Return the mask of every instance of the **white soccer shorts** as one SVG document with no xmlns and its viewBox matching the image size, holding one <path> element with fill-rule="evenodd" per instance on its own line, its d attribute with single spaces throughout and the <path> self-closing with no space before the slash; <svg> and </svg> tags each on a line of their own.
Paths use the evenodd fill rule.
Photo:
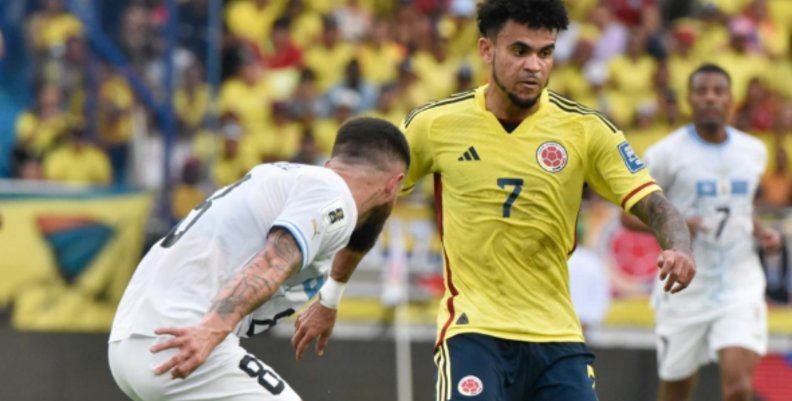
<svg viewBox="0 0 792 401">
<path fill-rule="evenodd" d="M 690 377 L 703 365 L 717 361 L 719 350 L 728 347 L 738 347 L 747 349 L 762 355 L 766 354 L 768 341 L 767 316 L 767 304 L 763 301 L 740 304 L 727 310 L 719 311 L 699 321 L 681 324 L 676 320 L 658 316 L 656 334 L 659 379 L 666 381 L 677 381 Z"/>
<path fill-rule="evenodd" d="M 184 401 L 200 399 L 206 401 L 301 401 L 296 393 L 272 368 L 255 357 L 240 346 L 238 337 L 230 335 L 213 351 L 204 363 L 185 379 L 173 379 L 169 372 L 158 376 L 154 374 L 153 369 L 173 356 L 178 350 L 170 349 L 153 354 L 148 350 L 152 345 L 171 337 L 150 337 L 134 335 L 132 337 L 110 343 L 108 356 L 111 372 L 117 384 L 125 394 L 135 401 Z"/>
</svg>

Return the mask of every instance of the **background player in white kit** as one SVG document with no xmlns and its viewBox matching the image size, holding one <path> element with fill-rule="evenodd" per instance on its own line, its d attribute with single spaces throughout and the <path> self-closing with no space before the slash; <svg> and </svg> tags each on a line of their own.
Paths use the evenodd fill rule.
<svg viewBox="0 0 792 401">
<path fill-rule="evenodd" d="M 177 400 L 292 401 L 301 399 L 271 368 L 239 346 L 239 337 L 251 336 L 272 326 L 280 318 L 289 316 L 319 290 L 321 299 L 306 312 L 334 320 L 336 307 L 344 285 L 362 256 L 371 248 L 395 200 L 409 162 L 409 147 L 398 128 L 380 119 L 360 118 L 348 121 L 339 130 L 330 161 L 323 167 L 283 163 L 259 165 L 238 182 L 217 191 L 153 246 L 140 263 L 120 303 L 110 335 L 108 356 L 111 371 L 119 387 L 134 400 Z M 317 351 L 320 355 L 332 329 L 312 334 L 312 326 L 298 322 L 298 334 L 317 339 Z M 299 356 L 308 343 L 295 341 Z"/>
<path fill-rule="evenodd" d="M 688 87 L 693 123 L 677 130 L 647 150 L 645 160 L 650 172 L 670 200 L 687 218 L 693 239 L 692 246 L 698 269 L 697 276 L 685 291 L 670 296 L 660 289 L 661 283 L 656 283 L 652 302 L 655 310 L 659 376 L 660 380 L 659 401 L 688 400 L 692 394 L 699 367 L 712 361 L 720 361 L 723 399 L 729 401 L 748 401 L 752 399 L 752 374 L 760 358 L 767 350 L 767 308 L 764 298 L 765 280 L 752 238 L 756 238 L 760 246 L 771 252 L 779 249 L 781 242 L 779 233 L 760 224 L 754 216 L 753 201 L 767 158 L 766 148 L 761 141 L 726 124 L 732 108 L 730 76 L 721 67 L 705 63 L 691 74 Z M 622 214 L 622 222 L 629 228 L 646 229 L 639 220 Z"/>
</svg>

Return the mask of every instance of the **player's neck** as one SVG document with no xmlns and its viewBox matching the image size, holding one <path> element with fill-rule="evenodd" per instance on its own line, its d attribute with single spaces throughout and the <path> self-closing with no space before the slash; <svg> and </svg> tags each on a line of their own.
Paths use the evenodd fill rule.
<svg viewBox="0 0 792 401">
<path fill-rule="evenodd" d="M 355 201 L 359 216 L 367 213 L 374 206 L 380 203 L 379 200 L 383 191 L 382 187 L 382 183 L 385 177 L 380 177 L 380 174 L 372 174 L 363 170 L 360 166 L 349 166 L 341 164 L 331 164 L 326 166 L 335 172 L 344 179 Z"/>
<path fill-rule="evenodd" d="M 513 122 L 519 122 L 532 115 L 538 111 L 540 103 L 539 100 L 529 108 L 522 108 L 513 103 L 506 93 L 502 92 L 495 84 L 489 84 L 485 93 L 485 106 L 488 111 L 495 115 L 499 120 Z"/>
<path fill-rule="evenodd" d="M 717 144 L 725 142 L 727 139 L 727 134 L 725 125 L 714 126 L 707 124 L 693 124 L 697 135 L 703 140 L 707 142 Z"/>
</svg>

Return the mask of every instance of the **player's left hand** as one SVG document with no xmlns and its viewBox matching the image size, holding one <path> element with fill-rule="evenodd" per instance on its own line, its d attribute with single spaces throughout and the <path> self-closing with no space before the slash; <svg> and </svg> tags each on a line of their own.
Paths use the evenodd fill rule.
<svg viewBox="0 0 792 401">
<path fill-rule="evenodd" d="M 781 249 L 782 245 L 782 237 L 780 233 L 776 230 L 768 227 L 764 227 L 756 236 L 760 246 L 765 252 L 769 253 L 773 253 L 777 252 Z"/>
<path fill-rule="evenodd" d="M 156 375 L 160 375 L 166 372 L 170 371 L 173 378 L 185 378 L 189 375 L 203 363 L 217 344 L 218 343 L 214 337 L 213 332 L 201 325 L 188 327 L 169 327 L 156 329 L 155 333 L 159 335 L 171 335 L 174 337 L 156 344 L 150 348 L 150 352 L 155 353 L 172 348 L 178 348 L 178 353 L 162 364 L 156 367 L 154 371 Z"/>
<path fill-rule="evenodd" d="M 317 355 L 322 356 L 326 345 L 328 342 L 336 321 L 337 313 L 335 309 L 328 308 L 322 305 L 318 301 L 311 304 L 307 310 L 298 316 L 295 322 L 295 332 L 292 339 L 292 344 L 296 352 L 296 359 L 300 360 L 309 344 L 316 338 L 316 351 Z"/>
</svg>

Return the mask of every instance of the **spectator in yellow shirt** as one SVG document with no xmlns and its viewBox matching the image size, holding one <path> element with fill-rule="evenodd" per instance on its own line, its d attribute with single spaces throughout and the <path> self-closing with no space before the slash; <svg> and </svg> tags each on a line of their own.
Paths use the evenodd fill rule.
<svg viewBox="0 0 792 401">
<path fill-rule="evenodd" d="M 201 164 L 199 160 L 195 158 L 191 158 L 186 161 L 182 169 L 181 180 L 174 188 L 172 197 L 171 212 L 174 218 L 179 219 L 185 218 L 193 208 L 202 202 L 206 197 L 205 192 L 200 188 L 199 183 Z"/>
<path fill-rule="evenodd" d="M 398 88 L 395 83 L 392 83 L 381 86 L 377 102 L 377 107 L 373 110 L 366 114 L 369 116 L 383 119 L 392 123 L 397 126 L 401 125 L 402 120 L 409 110 L 405 110 L 399 106 L 397 101 L 398 93 Z"/>
<path fill-rule="evenodd" d="M 265 48 L 265 42 L 269 37 L 274 20 L 282 13 L 286 4 L 286 0 L 235 0 L 228 5 L 226 9 L 226 23 L 231 33 L 241 39 L 251 42 L 257 46 L 262 50 Z"/>
<path fill-rule="evenodd" d="M 736 15 L 742 12 L 749 4 L 753 0 L 707 0 L 707 2 L 717 6 L 720 11 L 728 15 Z"/>
<path fill-rule="evenodd" d="M 323 16 L 323 29 L 319 43 L 310 46 L 306 48 L 304 55 L 305 64 L 315 72 L 318 78 L 317 82 L 318 88 L 322 93 L 326 92 L 331 86 L 341 81 L 345 65 L 355 56 L 355 49 L 351 43 L 340 41 L 340 34 L 337 22 L 332 16 Z"/>
<path fill-rule="evenodd" d="M 220 187 L 228 185 L 238 180 L 251 168 L 256 164 L 256 160 L 250 160 L 248 153 L 239 151 L 240 141 L 243 135 L 241 127 L 235 115 L 230 113 L 223 116 L 221 129 L 222 137 L 222 142 L 219 156 L 216 160 L 212 176 L 216 186 Z"/>
<path fill-rule="evenodd" d="M 420 81 L 422 86 L 426 88 L 428 95 L 431 99 L 442 99 L 452 94 L 454 82 L 454 76 L 460 64 L 459 60 L 450 58 L 447 50 L 448 40 L 441 36 L 435 34 L 423 41 L 423 47 L 414 53 L 412 57 L 413 67 Z"/>
<path fill-rule="evenodd" d="M 398 75 L 396 82 L 398 93 L 398 99 L 399 107 L 405 110 L 410 110 L 431 100 L 431 97 L 427 89 L 421 83 L 413 67 L 413 63 L 411 59 L 406 59 L 399 64 Z"/>
<path fill-rule="evenodd" d="M 702 59 L 709 58 L 725 49 L 728 45 L 729 41 L 729 34 L 726 25 L 729 19 L 724 16 L 714 3 L 704 3 L 701 7 L 697 15 L 695 22 L 698 34 L 694 49 L 694 53 Z"/>
<path fill-rule="evenodd" d="M 317 78 L 313 70 L 306 68 L 301 71 L 299 83 L 289 101 L 289 113 L 295 119 L 304 123 L 308 121 L 312 121 L 316 118 L 322 118 L 327 117 L 330 113 L 330 106 L 325 97 L 321 95 L 317 86 Z"/>
<path fill-rule="evenodd" d="M 688 87 L 688 79 L 690 75 L 702 62 L 698 55 L 693 51 L 698 34 L 694 26 L 688 22 L 682 22 L 672 28 L 671 43 L 670 50 L 666 62 L 668 67 L 670 80 L 669 84 L 676 96 L 681 96 L 687 93 Z M 681 103 L 683 114 L 687 115 L 690 114 L 689 106 L 686 101 Z"/>
<path fill-rule="evenodd" d="M 185 134 L 192 136 L 201 128 L 206 118 L 210 103 L 210 92 L 209 85 L 203 79 L 203 69 L 199 61 L 193 61 L 193 63 L 185 69 L 182 87 L 178 89 L 174 95 L 174 108 L 180 124 L 180 131 Z"/>
<path fill-rule="evenodd" d="M 69 131 L 66 142 L 54 150 L 44 158 L 43 167 L 45 179 L 74 185 L 93 186 L 102 186 L 110 184 L 113 173 L 109 158 L 102 150 L 87 140 L 84 129 L 76 128 Z"/>
<path fill-rule="evenodd" d="M 245 154 L 245 159 L 255 163 L 267 162 L 277 160 L 288 160 L 296 154 L 300 145 L 301 127 L 289 117 L 288 106 L 285 102 L 273 102 L 271 109 L 272 119 L 268 123 L 265 129 L 259 132 L 244 135 L 240 140 L 240 151 Z"/>
<path fill-rule="evenodd" d="M 130 142 L 133 130 L 133 119 L 134 93 L 124 77 L 110 67 L 101 68 L 98 105 L 98 123 L 99 137 L 110 159 L 115 183 L 123 183 L 126 179 L 126 169 Z"/>
<path fill-rule="evenodd" d="M 789 48 L 790 40 L 790 32 L 788 26 L 791 21 L 785 21 L 772 18 L 769 14 L 769 7 L 768 0 L 753 0 L 745 9 L 743 15 L 753 22 L 761 47 L 767 54 L 773 58 L 781 58 L 786 56 L 785 51 Z"/>
<path fill-rule="evenodd" d="M 70 116 L 64 112 L 61 106 L 61 91 L 55 85 L 45 85 L 39 90 L 36 104 L 33 108 L 21 114 L 16 121 L 16 134 L 17 144 L 21 147 L 28 150 L 32 155 L 40 157 L 56 145 L 70 127 L 72 120 Z"/>
<path fill-rule="evenodd" d="M 575 46 L 571 57 L 567 63 L 555 67 L 553 79 L 548 83 L 551 89 L 567 97 L 581 101 L 592 98 L 591 85 L 585 76 L 585 66 L 592 60 L 595 38 L 581 36 L 578 40 Z M 593 105 L 583 103 L 591 108 Z"/>
<path fill-rule="evenodd" d="M 322 21 L 321 14 L 315 10 L 306 7 L 303 0 L 288 0 L 287 4 L 282 17 L 287 18 L 291 21 L 290 28 L 291 39 L 299 46 L 304 49 L 308 46 L 316 42 L 321 34 L 322 28 Z"/>
<path fill-rule="evenodd" d="M 238 117 L 245 134 L 259 132 L 266 128 L 266 122 L 269 117 L 268 112 L 271 106 L 272 96 L 271 90 L 264 77 L 264 72 L 262 64 L 250 55 L 244 54 L 236 74 L 231 78 L 226 80 L 221 86 L 218 104 L 220 114 L 233 113 Z"/>
<path fill-rule="evenodd" d="M 379 19 L 374 23 L 370 32 L 366 39 L 360 46 L 358 53 L 358 57 L 363 74 L 366 79 L 377 85 L 383 85 L 396 79 L 397 73 L 398 65 L 404 57 L 406 52 L 404 48 L 389 37 L 389 30 L 391 26 L 388 20 L 384 19 Z"/>
<path fill-rule="evenodd" d="M 41 0 L 43 8 L 32 15 L 28 28 L 29 35 L 33 48 L 37 53 L 41 53 L 53 51 L 63 47 L 70 36 L 83 34 L 83 28 L 82 24 L 76 17 L 65 11 L 63 0 Z"/>
<path fill-rule="evenodd" d="M 746 97 L 750 81 L 754 78 L 765 78 L 770 68 L 768 57 L 757 50 L 752 44 L 756 44 L 754 35 L 753 24 L 744 17 L 739 17 L 730 21 L 729 25 L 730 43 L 728 50 L 719 52 L 716 58 L 716 62 L 727 70 L 731 78 L 731 87 L 735 105 L 742 104 Z"/>
<path fill-rule="evenodd" d="M 339 128 L 345 121 L 354 115 L 354 111 L 357 107 L 359 100 L 357 93 L 351 90 L 345 90 L 338 93 L 331 100 L 334 112 L 331 118 L 321 119 L 315 122 L 313 126 L 314 136 L 322 154 L 329 157 Z"/>
<path fill-rule="evenodd" d="M 652 89 L 652 76 L 657 66 L 656 62 L 646 51 L 647 41 L 646 33 L 640 28 L 633 28 L 630 33 L 625 54 L 617 56 L 610 60 L 608 65 L 610 81 L 612 88 L 622 94 L 631 97 L 648 97 Z"/>
</svg>

